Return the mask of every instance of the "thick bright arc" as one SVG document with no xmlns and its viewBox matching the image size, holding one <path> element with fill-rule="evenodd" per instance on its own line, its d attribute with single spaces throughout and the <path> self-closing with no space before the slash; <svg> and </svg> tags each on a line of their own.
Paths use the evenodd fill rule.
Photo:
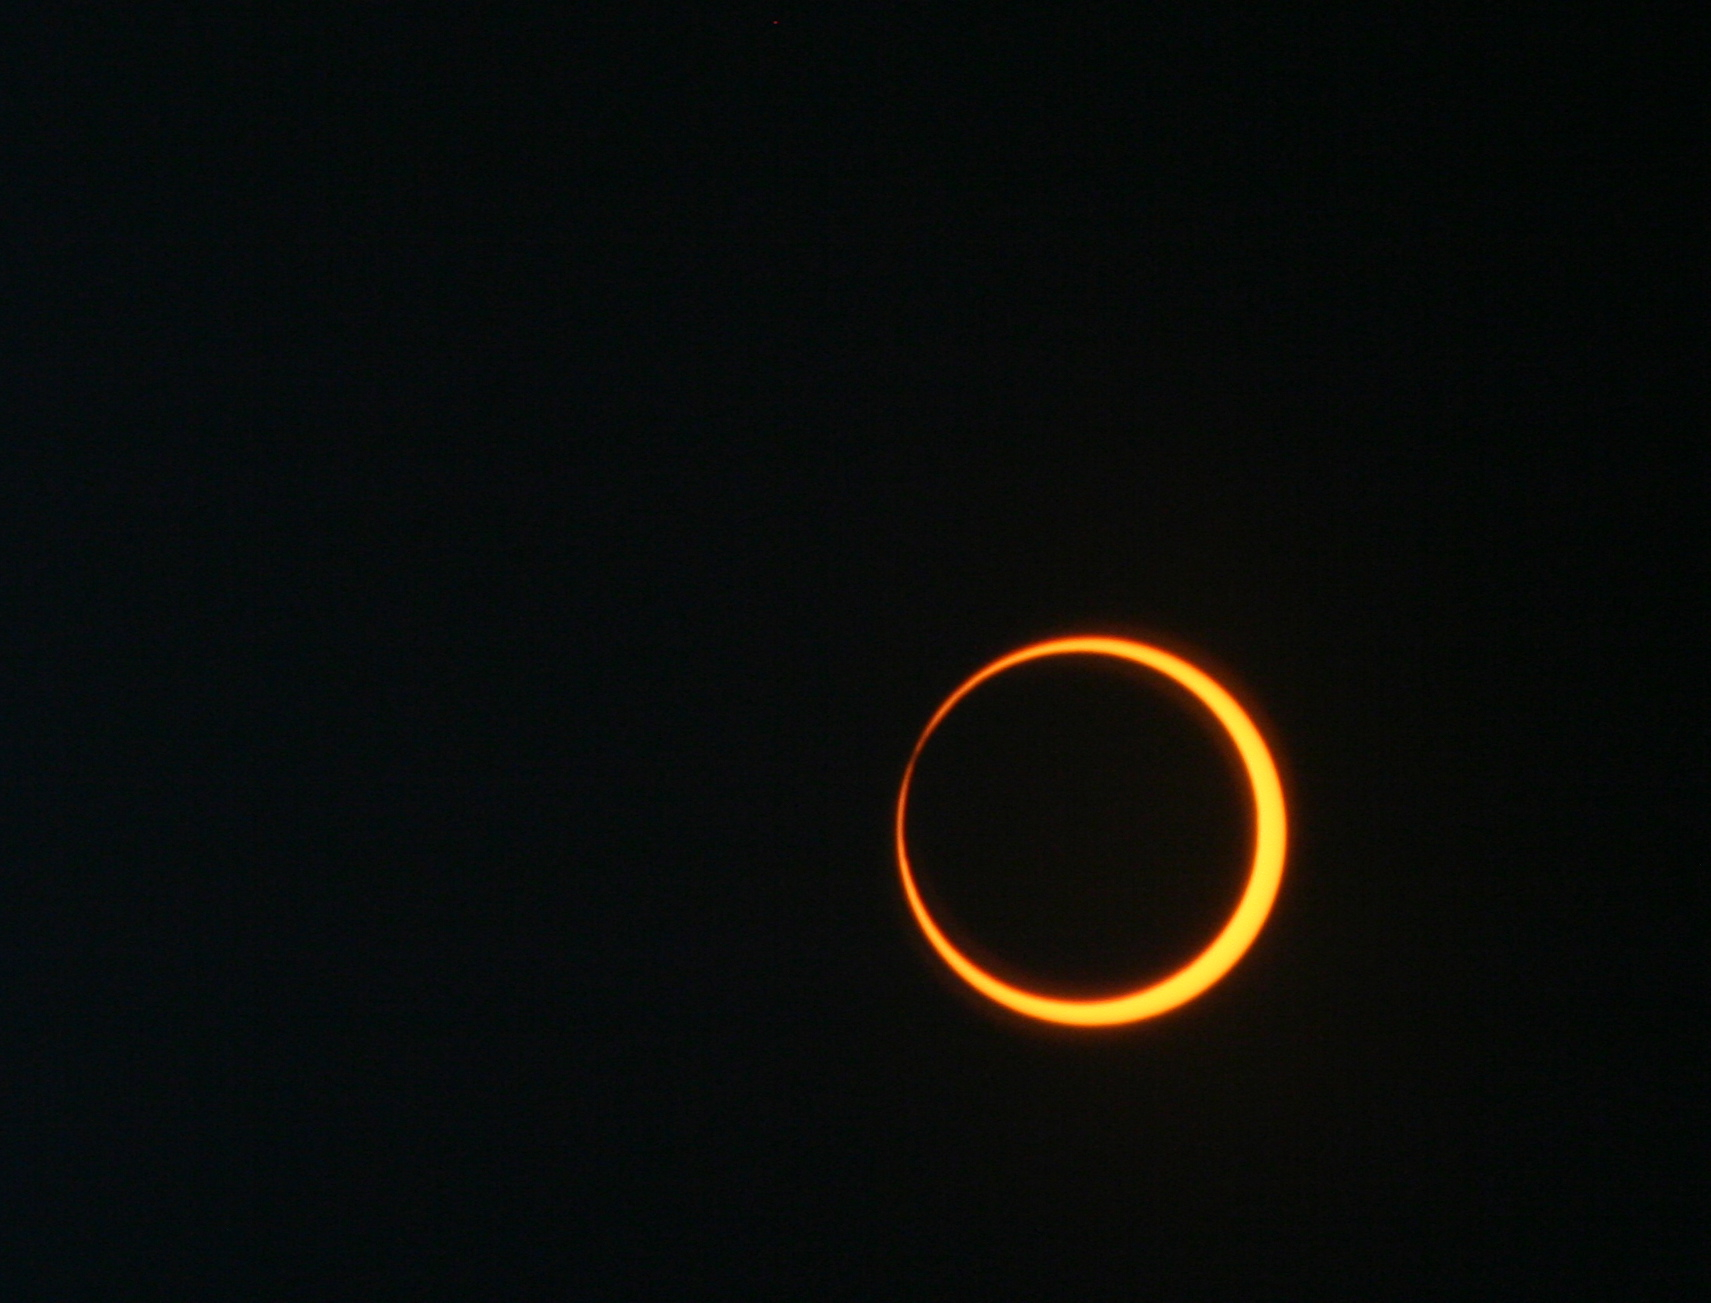
<svg viewBox="0 0 1711 1303">
<path fill-rule="evenodd" d="M 1043 641 L 1012 652 L 980 669 L 953 692 L 929 720 L 911 754 L 898 795 L 895 819 L 896 852 L 904 891 L 914 917 L 934 950 L 955 973 L 980 993 L 1015 1012 L 1044 1021 L 1081 1026 L 1107 1026 L 1133 1022 L 1162 1014 L 1198 996 L 1222 978 L 1242 957 L 1263 927 L 1280 887 L 1287 848 L 1287 818 L 1281 782 L 1273 757 L 1257 727 L 1231 694 L 1205 672 L 1178 657 L 1144 643 L 1106 636 L 1082 636 Z M 979 967 L 957 949 L 935 923 L 918 890 L 908 856 L 905 829 L 908 795 L 918 759 L 937 727 L 963 698 L 986 680 L 1028 661 L 1068 654 L 1096 654 L 1126 660 L 1163 674 L 1191 692 L 1214 716 L 1235 744 L 1251 786 L 1255 813 L 1254 853 L 1243 895 L 1221 931 L 1203 951 L 1181 969 L 1151 985 L 1109 998 L 1077 1000 L 1045 996 L 1008 984 Z"/>
</svg>

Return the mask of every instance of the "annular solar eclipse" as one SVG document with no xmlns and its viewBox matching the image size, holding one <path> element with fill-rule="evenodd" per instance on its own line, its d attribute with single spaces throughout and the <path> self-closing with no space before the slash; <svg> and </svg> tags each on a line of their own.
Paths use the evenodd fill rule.
<svg viewBox="0 0 1711 1303">
<path fill-rule="evenodd" d="M 1142 642 L 1107 636 L 1076 636 L 1034 643 L 1004 655 L 970 676 L 939 706 L 922 731 L 905 769 L 894 812 L 896 853 L 904 892 L 913 916 L 936 954 L 967 984 L 982 995 L 1019 1014 L 1048 1022 L 1087 1027 L 1125 1024 L 1157 1016 L 1190 1001 L 1220 980 L 1244 955 L 1264 925 L 1279 890 L 1287 848 L 1287 816 L 1281 782 L 1272 754 L 1258 728 L 1232 695 L 1207 673 L 1177 656 Z M 1191 693 L 1213 716 L 1235 745 L 1251 791 L 1255 816 L 1252 857 L 1245 888 L 1232 914 L 1208 946 L 1180 969 L 1147 986 L 1106 998 L 1066 999 L 1036 993 L 998 979 L 958 950 L 935 922 L 918 889 L 909 858 L 905 828 L 910 786 L 923 748 L 946 717 L 976 687 L 1006 670 L 1045 657 L 1088 654 L 1118 658 L 1164 675 Z"/>
</svg>

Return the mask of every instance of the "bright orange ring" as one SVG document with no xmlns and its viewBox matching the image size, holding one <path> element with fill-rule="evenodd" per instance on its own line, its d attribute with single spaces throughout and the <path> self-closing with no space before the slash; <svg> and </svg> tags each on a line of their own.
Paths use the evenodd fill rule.
<svg viewBox="0 0 1711 1303">
<path fill-rule="evenodd" d="M 1197 667 L 1150 645 L 1114 637 L 1082 636 L 1040 642 L 1009 653 L 981 669 L 955 690 L 929 720 L 908 761 L 897 801 L 895 833 L 898 862 L 908 903 L 927 940 L 950 968 L 979 993 L 1020 1014 L 1047 1021 L 1080 1026 L 1111 1026 L 1157 1016 L 1194 998 L 1216 983 L 1240 960 L 1262 928 L 1278 892 L 1286 854 L 1287 822 L 1281 782 L 1272 755 L 1250 717 L 1223 687 Z M 1253 859 L 1244 893 L 1224 928 L 1205 950 L 1178 971 L 1149 986 L 1106 999 L 1076 1000 L 1047 997 L 1012 986 L 986 972 L 957 950 L 936 925 L 917 890 L 906 850 L 905 820 L 908 795 L 916 764 L 928 739 L 956 704 L 981 683 L 1014 666 L 1040 658 L 1075 653 L 1101 654 L 1132 662 L 1162 673 L 1188 690 L 1211 711 L 1236 745 L 1252 789 L 1256 817 Z"/>
</svg>

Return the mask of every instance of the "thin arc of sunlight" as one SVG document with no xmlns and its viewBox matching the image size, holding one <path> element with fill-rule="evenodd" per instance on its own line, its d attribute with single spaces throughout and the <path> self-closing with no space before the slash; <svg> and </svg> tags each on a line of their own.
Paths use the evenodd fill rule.
<svg viewBox="0 0 1711 1303">
<path fill-rule="evenodd" d="M 1075 636 L 1031 644 L 991 662 L 960 685 L 929 719 L 909 758 L 898 795 L 895 818 L 896 851 L 905 896 L 918 925 L 939 957 L 972 988 L 1010 1010 L 1043 1021 L 1079 1026 L 1114 1026 L 1157 1016 L 1194 999 L 1222 978 L 1243 956 L 1262 928 L 1280 888 L 1287 847 L 1287 817 L 1281 781 L 1273 757 L 1255 723 L 1225 688 L 1196 666 L 1148 644 L 1107 636 Z M 916 886 L 906 847 L 905 822 L 909 792 L 916 765 L 927 742 L 952 709 L 981 683 L 1015 666 L 1041 658 L 1078 653 L 1106 655 L 1158 671 L 1187 689 L 1212 713 L 1234 742 L 1251 786 L 1256 817 L 1253 856 L 1243 896 L 1220 932 L 1202 952 L 1175 972 L 1153 984 L 1109 998 L 1077 1000 L 1044 996 L 1009 984 L 991 975 L 962 954 L 936 925 Z"/>
</svg>

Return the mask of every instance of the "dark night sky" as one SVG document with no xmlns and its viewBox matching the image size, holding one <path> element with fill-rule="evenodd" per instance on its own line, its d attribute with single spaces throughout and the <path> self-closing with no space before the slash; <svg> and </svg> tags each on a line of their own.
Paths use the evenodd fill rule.
<svg viewBox="0 0 1711 1303">
<path fill-rule="evenodd" d="M 1654 15 L 1562 26 L 1555 10 L 1160 14 L 1153 7 L 637 6 L 498 6 L 108 14 L 69 6 L 8 21 L 4 57 L 6 413 L 0 444 L 0 1293 L 9 1299 L 820 1297 L 1662 1297 L 1703 1270 L 1707 909 L 1704 736 L 1706 231 L 1689 195 L 1695 52 Z M 946 979 L 911 929 L 890 860 L 890 805 L 917 730 L 966 674 L 1023 641 L 1091 629 L 1163 636 L 1230 674 L 1278 743 L 1297 833 L 1282 898 L 1247 960 L 1190 1007 L 1117 1034 L 1055 1034 L 996 1016 Z M 1145 975 L 1179 954 L 1232 891 L 1225 759 L 1166 699 L 1049 673 L 1016 679 L 947 731 L 922 816 L 935 893 L 994 954 L 1069 988 Z M 1127 833 L 1157 833 L 1145 876 L 1121 877 Z"/>
</svg>

